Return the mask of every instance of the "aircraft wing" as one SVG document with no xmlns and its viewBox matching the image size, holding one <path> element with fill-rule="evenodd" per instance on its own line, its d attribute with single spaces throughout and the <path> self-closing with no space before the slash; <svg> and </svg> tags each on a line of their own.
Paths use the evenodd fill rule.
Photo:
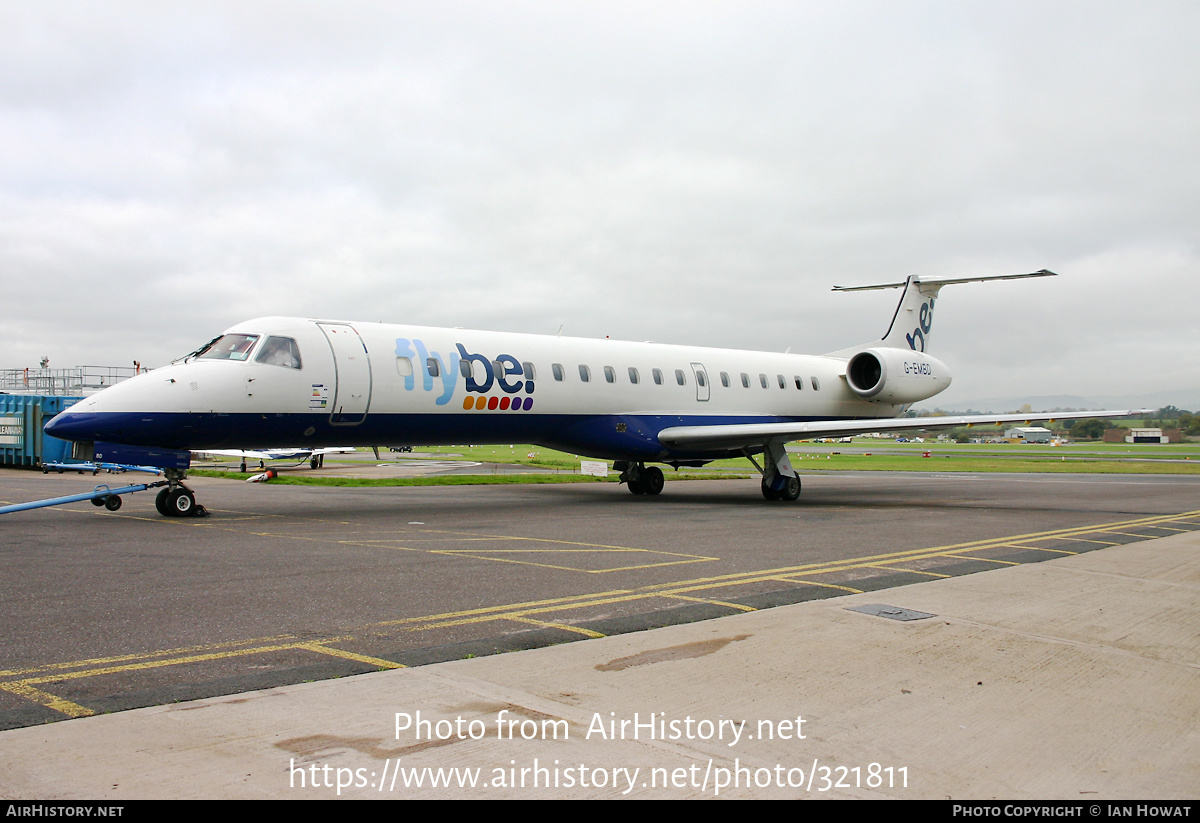
<svg viewBox="0 0 1200 823">
<path fill-rule="evenodd" d="M 842 437 L 869 433 L 948 429 L 969 426 L 1026 423 L 1067 419 L 1071 420 L 1153 414 L 1153 409 L 987 415 L 968 415 L 915 418 L 893 418 L 702 426 L 684 426 L 667 428 L 659 433 L 659 442 L 668 447 L 698 449 L 761 448 L 770 442 L 784 442 L 822 437 Z"/>
</svg>

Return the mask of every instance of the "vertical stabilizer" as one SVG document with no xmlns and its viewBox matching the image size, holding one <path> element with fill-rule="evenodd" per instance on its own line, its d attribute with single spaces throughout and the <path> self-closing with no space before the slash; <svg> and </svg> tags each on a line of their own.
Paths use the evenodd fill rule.
<svg viewBox="0 0 1200 823">
<path fill-rule="evenodd" d="M 909 276 L 904 285 L 904 290 L 887 331 L 882 338 L 882 345 L 891 348 L 904 348 L 923 352 L 927 351 L 932 327 L 934 307 L 941 285 L 924 283 L 915 276 Z"/>
</svg>

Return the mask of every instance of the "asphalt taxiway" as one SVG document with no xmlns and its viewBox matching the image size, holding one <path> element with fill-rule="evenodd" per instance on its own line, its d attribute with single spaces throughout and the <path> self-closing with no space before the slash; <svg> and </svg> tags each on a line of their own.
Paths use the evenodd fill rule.
<svg viewBox="0 0 1200 823">
<path fill-rule="evenodd" d="M 323 780 L 326 765 L 372 785 L 345 787 L 342 796 L 378 796 L 381 767 L 524 767 L 533 761 L 664 770 L 672 785 L 632 786 L 633 796 L 712 796 L 715 783 L 694 786 L 697 762 L 710 771 L 749 762 L 760 780 L 776 765 L 793 784 L 728 788 L 724 796 L 1064 796 L 1075 789 L 1102 797 L 1185 797 L 1197 784 L 1197 563 L 1200 483 L 1191 478 L 1128 476 L 903 475 L 808 476 L 800 504 L 766 503 L 748 481 L 671 482 L 661 498 L 637 498 L 612 485 L 315 489 L 198 480 L 194 486 L 213 518 L 166 520 L 135 495 L 115 514 L 83 503 L 0 521 L 6 560 L 0 718 L 12 731 L 0 733 L 0 795 L 11 797 L 338 796 Z M 776 739 L 607 739 L 587 733 L 594 722 L 659 714 L 662 720 L 744 721 Z M 388 796 L 615 796 L 615 786 L 568 787 L 557 785 L 387 791 Z M 394 714 L 421 711 L 427 720 L 484 724 L 482 737 L 422 740 L 394 729 Z M 3 471 L 0 494 L 7 501 L 55 494 L 80 480 Z M 571 741 L 504 737 L 496 717 L 566 720 Z M 905 623 L 845 610 L 875 601 L 936 616 Z M 819 779 L 828 764 L 835 779 L 823 791 L 795 786 L 798 768 Z M 129 757 L 88 763 L 85 738 Z M 320 766 L 298 788 L 296 767 Z M 373 671 L 379 674 L 317 683 L 307 681 Z M 796 738 L 801 714 L 809 734 Z"/>
</svg>

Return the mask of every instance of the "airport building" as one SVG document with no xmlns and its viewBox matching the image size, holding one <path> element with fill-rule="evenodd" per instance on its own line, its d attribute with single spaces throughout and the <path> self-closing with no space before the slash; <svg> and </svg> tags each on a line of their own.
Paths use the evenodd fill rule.
<svg viewBox="0 0 1200 823">
<path fill-rule="evenodd" d="M 1180 442 L 1181 439 L 1179 429 L 1164 430 L 1160 428 L 1132 428 L 1125 430 L 1114 430 L 1124 435 L 1123 441 L 1127 443 L 1159 443 Z"/>
<path fill-rule="evenodd" d="M 1049 443 L 1052 435 L 1051 431 L 1043 427 L 1014 427 L 1005 431 L 1004 437 L 1010 440 L 1028 443 Z"/>
</svg>

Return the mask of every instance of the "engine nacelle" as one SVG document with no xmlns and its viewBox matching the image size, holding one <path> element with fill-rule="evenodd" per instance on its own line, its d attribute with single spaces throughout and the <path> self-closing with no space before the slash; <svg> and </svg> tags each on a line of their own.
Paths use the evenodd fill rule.
<svg viewBox="0 0 1200 823">
<path fill-rule="evenodd" d="M 848 361 L 846 373 L 847 382 L 852 392 L 865 399 L 889 405 L 908 404 L 930 398 L 948 387 L 952 380 L 949 370 L 942 362 L 922 352 L 890 348 L 872 348 L 857 353 Z"/>
</svg>

